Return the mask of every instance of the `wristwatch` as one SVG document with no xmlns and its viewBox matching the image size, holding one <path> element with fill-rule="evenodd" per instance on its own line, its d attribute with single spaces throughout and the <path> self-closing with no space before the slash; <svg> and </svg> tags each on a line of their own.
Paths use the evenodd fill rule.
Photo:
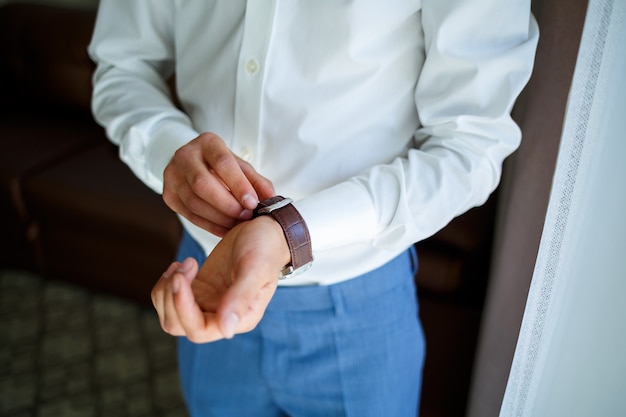
<svg viewBox="0 0 626 417">
<path fill-rule="evenodd" d="M 312 264 L 313 259 L 310 235 L 306 224 L 304 220 L 292 203 L 292 199 L 287 198 L 280 196 L 275 196 L 268 199 L 261 201 L 253 213 L 253 219 L 262 215 L 270 215 L 279 223 L 283 230 L 287 241 L 291 257 L 291 262 L 282 268 L 279 279 L 284 279 L 293 277 L 309 269 Z"/>
</svg>

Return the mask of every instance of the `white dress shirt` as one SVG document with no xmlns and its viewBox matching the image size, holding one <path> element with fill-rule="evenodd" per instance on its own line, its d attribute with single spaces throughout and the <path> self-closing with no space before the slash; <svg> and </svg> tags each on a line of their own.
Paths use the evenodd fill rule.
<svg viewBox="0 0 626 417">
<path fill-rule="evenodd" d="M 352 278 L 384 264 L 416 242 L 431 236 L 456 216 L 484 202 L 500 181 L 502 161 L 519 146 L 521 133 L 510 117 L 512 105 L 531 74 L 538 33 L 528 0 L 310 0 L 221 0 L 102 0 L 89 52 L 98 65 L 94 78 L 93 112 L 134 173 L 156 192 L 163 192 L 163 170 L 177 149 L 206 130 L 218 134 L 237 155 L 250 162 L 258 172 L 272 181 L 278 194 L 292 198 L 310 228 L 315 262 L 309 271 L 280 285 L 329 284 Z M 182 218 L 185 227 L 209 253 L 219 239 Z M 173 106 L 165 80 L 175 73 L 177 90 L 184 112 Z"/>
</svg>

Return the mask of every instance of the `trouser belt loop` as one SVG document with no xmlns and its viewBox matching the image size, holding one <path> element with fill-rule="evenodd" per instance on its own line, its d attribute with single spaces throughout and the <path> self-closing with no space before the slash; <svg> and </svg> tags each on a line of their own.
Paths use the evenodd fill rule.
<svg viewBox="0 0 626 417">
<path fill-rule="evenodd" d="M 330 296 L 332 300 L 335 316 L 341 316 L 345 314 L 345 301 L 341 289 L 336 286 L 330 286 L 329 289 Z"/>
</svg>

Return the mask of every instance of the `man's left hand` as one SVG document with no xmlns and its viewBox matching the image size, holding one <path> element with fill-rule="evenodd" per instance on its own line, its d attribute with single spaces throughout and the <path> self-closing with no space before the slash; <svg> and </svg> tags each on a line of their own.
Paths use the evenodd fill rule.
<svg viewBox="0 0 626 417">
<path fill-rule="evenodd" d="M 161 277 L 152 291 L 152 300 L 158 314 L 162 328 L 171 335 L 184 336 L 197 343 L 210 342 L 252 330 L 261 319 L 276 289 L 280 271 L 290 260 L 289 250 L 282 229 L 278 223 L 269 216 L 261 217 L 241 223 L 229 231 L 212 252 L 199 270 L 196 262 L 190 257 L 182 263 L 174 262 Z"/>
</svg>

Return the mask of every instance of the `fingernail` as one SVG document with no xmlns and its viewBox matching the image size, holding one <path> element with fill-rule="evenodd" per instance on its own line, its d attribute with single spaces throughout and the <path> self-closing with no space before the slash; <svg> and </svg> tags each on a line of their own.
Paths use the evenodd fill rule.
<svg viewBox="0 0 626 417">
<path fill-rule="evenodd" d="M 179 266 L 177 262 L 173 262 L 167 269 L 163 274 L 163 277 L 166 278 L 170 278 L 171 275 L 176 271 Z"/>
<path fill-rule="evenodd" d="M 177 294 L 179 292 L 180 288 L 180 277 L 176 276 L 175 276 L 172 282 L 172 290 L 173 294 Z"/>
<path fill-rule="evenodd" d="M 191 268 L 192 264 L 192 262 L 190 258 L 186 258 L 178 267 L 176 271 L 179 272 L 183 273 L 187 271 Z"/>
<path fill-rule="evenodd" d="M 236 330 L 239 323 L 239 317 L 234 313 L 230 312 L 225 315 L 222 321 L 224 334 L 224 338 L 231 339 L 235 334 Z"/>
<path fill-rule="evenodd" d="M 258 204 L 258 200 L 251 195 L 249 194 L 245 194 L 242 198 L 242 205 L 246 208 L 250 210 L 254 210 Z"/>
<path fill-rule="evenodd" d="M 243 220 L 247 220 L 251 218 L 254 211 L 246 209 L 244 210 L 243 210 L 239 216 L 239 219 Z"/>
</svg>

